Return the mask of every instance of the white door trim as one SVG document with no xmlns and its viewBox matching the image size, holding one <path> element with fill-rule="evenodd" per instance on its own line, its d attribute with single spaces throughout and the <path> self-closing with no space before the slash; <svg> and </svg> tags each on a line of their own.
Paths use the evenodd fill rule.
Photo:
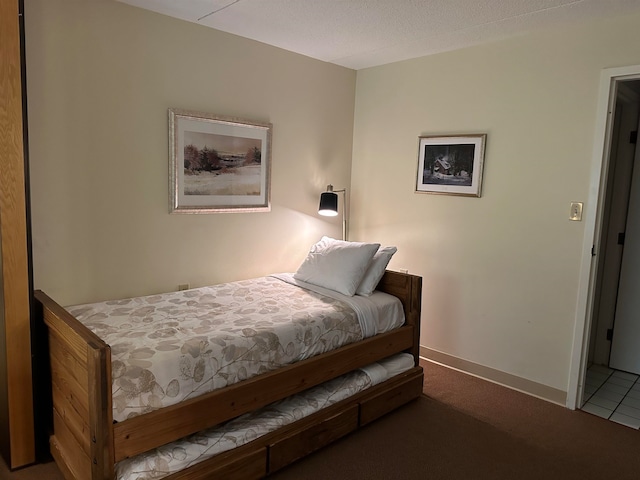
<svg viewBox="0 0 640 480">
<path fill-rule="evenodd" d="M 617 81 L 640 78 L 640 65 L 606 69 L 601 74 L 591 167 L 589 192 L 583 217 L 585 222 L 575 319 L 574 334 L 570 364 L 566 406 L 571 409 L 577 409 L 582 403 L 584 380 L 587 363 L 595 282 L 596 266 L 592 256 L 592 246 L 595 245 L 597 254 L 599 245 L 595 243 L 600 237 L 602 222 L 601 218 L 608 170 L 613 107 L 617 88 Z"/>
</svg>

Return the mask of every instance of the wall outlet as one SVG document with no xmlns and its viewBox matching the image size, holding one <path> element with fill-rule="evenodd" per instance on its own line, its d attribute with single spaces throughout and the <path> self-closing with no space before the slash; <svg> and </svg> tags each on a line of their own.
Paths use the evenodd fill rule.
<svg viewBox="0 0 640 480">
<path fill-rule="evenodd" d="M 186 284 L 182 284 L 178 285 L 178 291 L 181 291 L 190 289 L 190 285 L 188 283 Z"/>
</svg>

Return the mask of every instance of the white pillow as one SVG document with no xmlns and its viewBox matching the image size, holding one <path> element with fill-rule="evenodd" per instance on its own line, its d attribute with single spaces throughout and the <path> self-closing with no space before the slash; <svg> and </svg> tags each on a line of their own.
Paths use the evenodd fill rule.
<svg viewBox="0 0 640 480">
<path fill-rule="evenodd" d="M 386 247 L 380 247 L 374 256 L 367 269 L 360 284 L 357 289 L 356 293 L 357 295 L 368 296 L 372 294 L 381 279 L 392 256 L 396 253 L 397 249 L 395 246 L 388 246 Z"/>
<path fill-rule="evenodd" d="M 308 283 L 330 289 L 348 296 L 353 296 L 361 282 L 369 264 L 380 245 L 372 243 L 351 242 L 336 240 L 325 236 L 311 248 L 306 258 L 295 274 L 294 278 Z"/>
</svg>

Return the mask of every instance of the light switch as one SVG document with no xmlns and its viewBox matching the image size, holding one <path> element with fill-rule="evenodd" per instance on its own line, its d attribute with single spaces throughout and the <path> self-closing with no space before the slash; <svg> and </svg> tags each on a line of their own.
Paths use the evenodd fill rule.
<svg viewBox="0 0 640 480">
<path fill-rule="evenodd" d="M 582 217 L 582 213 L 583 203 L 581 202 L 571 202 L 570 207 L 570 214 L 569 219 L 573 221 L 581 221 Z"/>
</svg>

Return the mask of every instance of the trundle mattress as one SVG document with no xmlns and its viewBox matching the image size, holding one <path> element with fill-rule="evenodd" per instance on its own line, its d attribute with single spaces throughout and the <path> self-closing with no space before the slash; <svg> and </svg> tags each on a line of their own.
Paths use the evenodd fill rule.
<svg viewBox="0 0 640 480">
<path fill-rule="evenodd" d="M 399 354 L 346 374 L 253 412 L 241 416 L 226 423 L 163 446 L 129 459 L 123 460 L 116 465 L 116 480 L 141 480 L 160 479 L 249 442 L 339 402 L 410 369 L 414 366 L 414 357 L 408 354 Z"/>
</svg>

